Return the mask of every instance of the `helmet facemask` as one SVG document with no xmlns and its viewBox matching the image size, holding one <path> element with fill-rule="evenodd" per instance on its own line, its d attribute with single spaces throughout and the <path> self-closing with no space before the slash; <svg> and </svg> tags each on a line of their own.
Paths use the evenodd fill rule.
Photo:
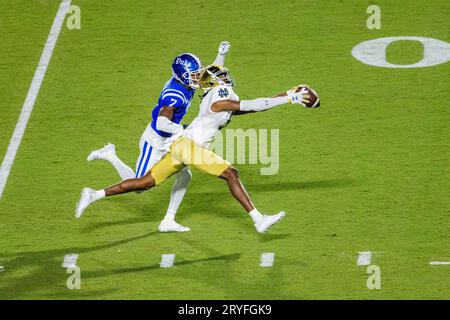
<svg viewBox="0 0 450 320">
<path fill-rule="evenodd" d="M 204 91 L 208 90 L 219 85 L 227 85 L 232 86 L 234 85 L 234 81 L 228 69 L 220 66 L 214 65 L 210 65 L 203 70 L 200 75 L 200 88 Z"/>
<path fill-rule="evenodd" d="M 192 88 L 196 89 L 200 87 L 200 77 L 203 70 L 202 69 L 198 69 L 200 70 L 193 71 L 189 73 L 187 71 L 184 75 L 183 73 L 183 77 L 189 81 L 189 86 Z"/>
</svg>

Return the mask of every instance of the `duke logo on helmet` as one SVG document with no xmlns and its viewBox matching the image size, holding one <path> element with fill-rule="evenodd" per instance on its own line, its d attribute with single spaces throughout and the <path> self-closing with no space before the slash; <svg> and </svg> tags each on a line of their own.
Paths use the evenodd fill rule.
<svg viewBox="0 0 450 320">
<path fill-rule="evenodd" d="M 172 65 L 172 69 L 173 77 L 178 81 L 183 84 L 192 88 L 199 88 L 199 78 L 202 67 L 200 59 L 193 54 L 189 53 L 184 53 L 174 58 Z"/>
</svg>

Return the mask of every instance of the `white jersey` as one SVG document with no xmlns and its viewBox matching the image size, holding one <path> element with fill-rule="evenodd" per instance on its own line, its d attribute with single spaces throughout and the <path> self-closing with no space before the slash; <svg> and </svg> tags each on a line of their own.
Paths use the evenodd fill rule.
<svg viewBox="0 0 450 320">
<path fill-rule="evenodd" d="M 199 114 L 183 132 L 183 134 L 191 139 L 201 146 L 206 148 L 213 140 L 218 131 L 227 125 L 231 118 L 232 112 L 230 111 L 215 112 L 210 109 L 213 103 L 217 101 L 228 100 L 239 101 L 239 98 L 236 94 L 231 86 L 221 85 L 210 89 L 203 98 L 200 105 Z"/>
<path fill-rule="evenodd" d="M 171 137 L 164 137 L 155 132 L 151 125 L 148 125 L 146 129 L 143 134 L 143 138 L 150 143 L 153 148 L 157 150 L 164 151 L 168 151 L 168 147 L 172 141 Z"/>
</svg>

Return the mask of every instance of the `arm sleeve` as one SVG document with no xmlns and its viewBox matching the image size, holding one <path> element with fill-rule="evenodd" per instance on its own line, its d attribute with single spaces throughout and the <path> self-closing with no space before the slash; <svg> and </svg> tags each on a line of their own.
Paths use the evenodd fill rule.
<svg viewBox="0 0 450 320">
<path fill-rule="evenodd" d="M 215 65 L 224 66 L 225 57 L 226 56 L 219 53 L 218 54 L 216 58 L 213 63 Z"/>
<path fill-rule="evenodd" d="M 166 117 L 164 116 L 158 116 L 156 123 L 156 128 L 161 131 L 174 134 L 180 133 L 183 129 L 183 125 L 174 123 Z"/>
<path fill-rule="evenodd" d="M 243 111 L 264 111 L 275 107 L 283 104 L 287 104 L 288 102 L 288 97 L 286 96 L 281 96 L 283 97 L 267 98 L 259 98 L 252 100 L 242 100 L 240 103 L 240 110 Z"/>
</svg>

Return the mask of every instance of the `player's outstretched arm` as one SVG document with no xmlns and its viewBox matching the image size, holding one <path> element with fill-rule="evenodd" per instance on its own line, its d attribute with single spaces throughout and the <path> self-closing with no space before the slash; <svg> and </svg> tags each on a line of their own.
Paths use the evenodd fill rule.
<svg viewBox="0 0 450 320">
<path fill-rule="evenodd" d="M 295 92 L 288 90 L 287 92 L 283 92 L 274 97 L 268 98 L 259 98 L 251 100 L 243 100 L 239 101 L 227 100 L 217 101 L 212 104 L 211 109 L 214 112 L 233 111 L 236 115 L 241 114 L 253 112 L 258 112 L 265 111 L 284 104 L 292 104 L 296 103 L 305 106 L 305 103 L 309 103 L 308 102 L 309 95 L 303 91 Z"/>
<path fill-rule="evenodd" d="M 229 42 L 227 41 L 222 41 L 219 46 L 218 50 L 218 54 L 216 58 L 213 63 L 215 65 L 224 66 L 225 56 L 228 52 L 231 46 Z"/>
</svg>

